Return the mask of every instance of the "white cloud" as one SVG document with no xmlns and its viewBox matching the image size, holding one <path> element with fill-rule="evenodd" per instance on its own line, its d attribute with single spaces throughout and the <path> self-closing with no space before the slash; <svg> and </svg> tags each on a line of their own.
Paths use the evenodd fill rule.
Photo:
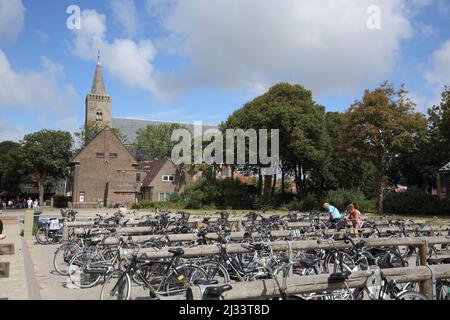
<svg viewBox="0 0 450 320">
<path fill-rule="evenodd" d="M 262 6 L 260 0 L 230 0 L 226 1 L 193 0 L 177 2 L 162 22 L 169 35 L 165 40 L 176 52 L 189 60 L 189 66 L 184 70 L 175 74 L 159 74 L 157 81 L 159 94 L 196 87 L 212 86 L 221 89 L 260 89 L 281 81 L 286 81 L 302 83 L 319 94 L 330 90 L 359 89 L 359 85 L 368 83 L 378 84 L 386 78 L 399 58 L 401 41 L 411 36 L 412 29 L 405 12 L 405 2 L 401 0 L 317 0 L 313 1 L 299 0 L 266 0 Z M 375 4 L 381 8 L 381 30 L 370 30 L 366 27 L 368 18 L 367 7 Z"/>
<path fill-rule="evenodd" d="M 178 0 L 146 0 L 145 5 L 146 10 L 149 15 L 155 18 L 159 18 L 166 15 L 171 9 L 176 2 Z"/>
<path fill-rule="evenodd" d="M 0 119 L 0 141 L 13 141 L 18 142 L 23 139 L 23 137 L 26 133 L 26 131 L 23 125 L 17 124 L 12 124 L 5 120 L 1 118 Z"/>
<path fill-rule="evenodd" d="M 63 66 L 53 61 L 44 56 L 40 58 L 43 70 L 18 71 L 13 68 L 4 52 L 0 49 L 0 110 L 13 110 L 17 113 L 19 109 L 28 112 L 36 112 L 40 114 L 45 114 L 49 116 L 67 116 L 74 111 L 75 104 L 69 98 L 64 86 L 60 85 L 61 80 L 60 77 L 63 71 Z"/>
<path fill-rule="evenodd" d="M 52 76 L 56 77 L 60 76 L 64 74 L 64 69 L 63 65 L 60 64 L 51 60 L 47 57 L 45 56 L 41 56 L 41 65 L 44 69 L 47 72 Z"/>
<path fill-rule="evenodd" d="M 76 89 L 74 85 L 72 84 L 66 84 L 64 87 L 68 95 L 72 97 L 78 97 L 78 94 Z"/>
<path fill-rule="evenodd" d="M 432 63 L 429 69 L 427 69 L 424 75 L 428 87 L 433 94 L 433 96 L 429 102 L 429 106 L 440 103 L 440 96 L 446 85 L 450 87 L 450 39 L 443 44 L 441 48 L 435 51 L 432 55 Z"/>
<path fill-rule="evenodd" d="M 152 63 L 156 54 L 156 50 L 150 40 L 141 40 L 137 42 L 130 39 L 117 39 L 112 42 L 106 41 L 106 19 L 104 15 L 98 13 L 94 10 L 84 10 L 82 13 L 82 28 L 74 31 L 73 51 L 75 55 L 87 60 L 95 60 L 97 55 L 97 49 L 101 49 L 101 57 L 102 65 L 108 70 L 110 74 L 119 79 L 129 86 L 136 87 L 149 91 L 153 90 L 154 86 L 152 76 L 154 68 Z"/>
<path fill-rule="evenodd" d="M 32 109 L 46 106 L 47 107 L 53 106 L 60 100 L 55 83 L 50 77 L 45 76 L 45 74 L 33 71 L 29 72 L 16 72 L 11 66 L 5 53 L 0 49 L 0 83 L 2 84 L 0 87 L 0 108 L 18 107 Z"/>
<path fill-rule="evenodd" d="M 126 34 L 130 36 L 134 35 L 138 29 L 139 23 L 139 19 L 134 0 L 114 0 L 111 2 L 111 6 L 113 13 L 114 19 L 123 27 Z"/>
<path fill-rule="evenodd" d="M 0 40 L 15 40 L 18 35 L 22 29 L 24 24 L 25 18 L 25 12 L 26 10 L 21 0 L 2 0 L 0 3 Z"/>
</svg>

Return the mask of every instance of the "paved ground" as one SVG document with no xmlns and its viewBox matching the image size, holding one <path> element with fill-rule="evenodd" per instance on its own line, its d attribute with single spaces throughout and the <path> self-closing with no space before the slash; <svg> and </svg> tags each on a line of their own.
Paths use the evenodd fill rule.
<svg viewBox="0 0 450 320">
<path fill-rule="evenodd" d="M 0 279 L 0 299 L 19 300 L 25 300 L 29 299 L 38 300 L 97 300 L 100 298 L 101 286 L 85 289 L 81 289 L 74 287 L 66 276 L 61 276 L 54 271 L 53 262 L 53 258 L 58 245 L 41 245 L 36 243 L 34 237 L 25 238 L 20 235 L 22 226 L 17 222 L 23 218 L 23 210 L 6 211 L 0 217 L 5 222 L 4 231 L 7 237 L 2 243 L 12 243 L 15 247 L 15 254 L 11 256 L 0 256 L 0 262 L 10 262 L 10 278 Z M 133 297 L 135 298 L 147 296 L 140 288 L 133 287 Z M 47 210 L 44 217 L 58 216 L 59 210 Z M 92 210 L 81 211 L 82 216 L 92 216 Z M 110 210 L 100 210 L 93 212 L 103 214 L 107 212 L 115 212 Z M 17 217 L 18 219 L 13 225 L 9 222 L 11 217 Z"/>
<path fill-rule="evenodd" d="M 13 224 L 5 223 L 4 231 L 8 238 L 1 243 L 13 243 L 15 247 L 15 254 L 11 256 L 0 256 L 0 261 L 10 261 L 10 277 L 5 279 L 0 279 L 0 299 L 6 298 L 12 300 L 40 299 L 49 300 L 98 300 L 100 296 L 101 286 L 88 289 L 80 289 L 68 284 L 68 277 L 58 275 L 53 269 L 53 257 L 58 245 L 42 245 L 36 244 L 34 238 L 24 238 L 20 235 L 21 225 L 17 223 Z M 12 217 L 23 219 L 23 210 L 6 211 L 0 217 L 5 221 Z M 91 210 L 79 210 L 79 216 L 91 216 L 96 213 L 111 213 L 115 211 L 114 209 Z M 133 294 L 132 298 L 141 298 L 148 295 L 139 288 L 133 287 Z M 55 217 L 59 216 L 59 210 L 46 210 L 42 217 Z M 410 261 L 410 265 L 415 265 L 415 261 Z"/>
<path fill-rule="evenodd" d="M 28 251 L 30 255 L 35 276 L 38 286 L 40 298 L 44 300 L 98 300 L 100 292 L 99 288 L 82 289 L 66 287 L 68 282 L 70 283 L 68 277 L 57 274 L 53 269 L 53 257 L 58 245 L 45 245 L 36 244 L 34 239 L 27 239 L 26 243 Z"/>
<path fill-rule="evenodd" d="M 98 300 L 100 293 L 100 287 L 89 289 L 72 289 L 66 288 L 67 277 L 61 276 L 53 272 L 53 256 L 58 246 L 54 245 L 45 246 L 36 244 L 34 237 L 30 238 L 25 238 L 19 235 L 22 227 L 19 223 L 12 224 L 6 223 L 12 216 L 23 220 L 23 210 L 7 210 L 0 217 L 5 222 L 4 231 L 7 237 L 2 243 L 13 243 L 15 247 L 15 254 L 12 256 L 0 256 L 0 261 L 10 261 L 10 277 L 5 279 L 0 279 L 0 298 L 7 298 L 11 300 L 41 299 L 60 300 L 70 300 L 93 299 Z M 58 216 L 59 211 L 55 210 L 47 210 L 44 217 Z M 90 215 L 87 212 L 82 215 Z"/>
<path fill-rule="evenodd" d="M 7 237 L 1 244 L 14 244 L 15 250 L 14 255 L 8 255 L 0 256 L 0 262 L 10 262 L 10 274 L 9 278 L 0 279 L 0 298 L 7 298 L 13 300 L 25 300 L 29 299 L 27 280 L 27 273 L 25 269 L 25 265 L 23 255 L 22 242 L 19 233 L 19 224 L 8 224 L 4 223 L 4 232 Z"/>
</svg>

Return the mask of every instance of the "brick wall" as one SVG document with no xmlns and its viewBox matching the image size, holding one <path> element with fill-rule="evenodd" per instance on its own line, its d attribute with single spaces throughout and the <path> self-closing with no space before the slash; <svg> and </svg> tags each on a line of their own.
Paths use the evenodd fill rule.
<svg viewBox="0 0 450 320">
<path fill-rule="evenodd" d="M 135 160 L 112 132 L 109 128 L 104 130 L 78 154 L 74 161 L 72 168 L 73 172 L 72 179 L 69 184 L 72 185 L 72 196 L 74 206 L 85 206 L 89 203 L 97 203 L 99 198 L 106 206 L 110 206 L 115 203 L 135 203 L 137 187 L 136 180 Z M 80 193 L 84 193 L 84 204 L 80 203 Z"/>
</svg>

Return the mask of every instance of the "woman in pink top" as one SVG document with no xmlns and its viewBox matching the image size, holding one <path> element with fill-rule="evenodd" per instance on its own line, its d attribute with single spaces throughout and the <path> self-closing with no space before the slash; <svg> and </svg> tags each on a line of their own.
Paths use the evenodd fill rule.
<svg viewBox="0 0 450 320">
<path fill-rule="evenodd" d="M 348 218 L 346 219 L 352 223 L 353 227 L 357 228 L 361 228 L 362 227 L 364 222 L 362 220 L 360 211 L 356 209 L 354 205 L 352 203 L 348 205 L 347 208 L 350 214 Z"/>
</svg>

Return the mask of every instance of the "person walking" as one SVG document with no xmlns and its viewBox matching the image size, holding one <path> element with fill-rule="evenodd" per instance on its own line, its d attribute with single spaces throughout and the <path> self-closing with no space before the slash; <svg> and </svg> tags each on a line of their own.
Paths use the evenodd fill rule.
<svg viewBox="0 0 450 320">
<path fill-rule="evenodd" d="M 27 203 L 27 208 L 30 209 L 33 207 L 33 200 L 30 198 L 28 198 Z"/>
</svg>

